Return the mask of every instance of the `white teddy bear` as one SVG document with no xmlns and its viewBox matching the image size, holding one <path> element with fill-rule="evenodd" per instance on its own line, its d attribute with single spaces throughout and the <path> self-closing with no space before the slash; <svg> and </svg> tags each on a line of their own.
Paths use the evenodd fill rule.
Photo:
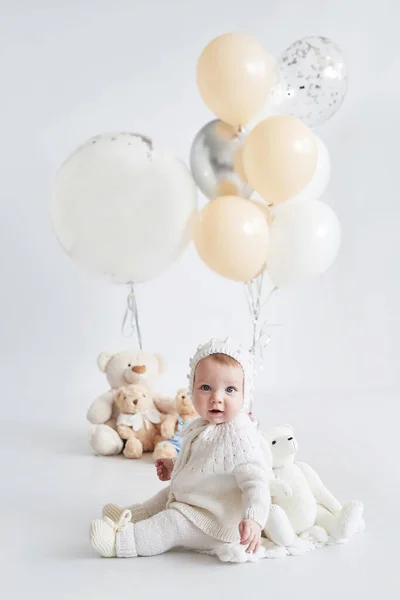
<svg viewBox="0 0 400 600">
<path fill-rule="evenodd" d="M 104 352 L 99 355 L 97 362 L 100 370 L 106 374 L 110 389 L 96 398 L 92 403 L 87 414 L 88 421 L 96 426 L 91 437 L 91 446 L 96 454 L 105 455 L 111 455 L 118 454 L 122 451 L 124 442 L 116 431 L 116 422 L 120 411 L 114 400 L 115 393 L 120 388 L 132 384 L 143 384 L 151 393 L 159 375 L 165 370 L 165 362 L 161 355 L 139 350 L 126 350 L 115 354 Z M 163 412 L 167 412 L 167 406 L 170 401 L 153 395 L 153 399 L 157 407 Z"/>
<path fill-rule="evenodd" d="M 319 528 L 323 528 L 336 543 L 346 541 L 352 536 L 364 528 L 363 513 L 363 506 L 361 502 L 354 500 L 347 503 L 343 507 L 324 485 L 318 475 L 308 464 L 294 461 L 298 446 L 291 427 L 287 425 L 281 425 L 270 430 L 264 435 L 270 445 L 273 457 L 273 471 L 276 479 L 286 484 L 292 491 L 292 496 L 279 494 L 272 498 L 273 505 L 282 508 L 289 521 L 284 524 L 282 512 L 279 516 L 279 523 L 280 531 L 286 531 L 288 537 L 283 545 L 289 545 L 297 535 L 302 534 L 301 538 L 323 544 L 326 540 L 321 537 Z M 270 534 L 267 523 L 265 532 L 268 538 L 273 539 Z"/>
</svg>

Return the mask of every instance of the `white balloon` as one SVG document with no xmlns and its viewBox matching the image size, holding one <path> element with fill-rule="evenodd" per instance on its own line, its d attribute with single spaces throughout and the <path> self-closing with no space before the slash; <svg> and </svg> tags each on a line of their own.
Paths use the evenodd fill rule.
<svg viewBox="0 0 400 600">
<path fill-rule="evenodd" d="M 267 271 L 275 285 L 279 287 L 300 283 L 309 278 L 321 274 L 328 269 L 336 257 L 340 246 L 341 238 L 341 229 L 339 221 L 332 208 L 320 201 L 314 200 L 309 202 L 295 203 L 291 201 L 274 206 L 271 210 L 272 222 L 270 226 L 270 243 L 267 264 Z"/>
<path fill-rule="evenodd" d="M 288 200 L 291 201 L 306 201 L 319 199 L 325 191 L 330 181 L 331 169 L 331 165 L 330 156 L 327 148 L 323 141 L 319 137 L 314 134 L 317 142 L 317 164 L 315 172 L 309 183 L 293 197 Z"/>
<path fill-rule="evenodd" d="M 74 260 L 98 274 L 102 274 L 117 283 L 140 282 L 154 278 L 170 265 L 179 255 L 191 238 L 191 220 L 197 208 L 197 190 L 189 170 L 179 159 L 170 154 L 154 149 L 150 140 L 136 134 L 119 133 L 101 135 L 87 141 L 68 158 L 56 175 L 53 186 L 50 210 L 53 227 L 61 246 Z"/>
</svg>

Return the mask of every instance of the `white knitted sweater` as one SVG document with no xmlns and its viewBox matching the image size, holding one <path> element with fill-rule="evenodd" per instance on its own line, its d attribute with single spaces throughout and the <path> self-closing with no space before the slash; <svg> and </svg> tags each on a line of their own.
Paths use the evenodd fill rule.
<svg viewBox="0 0 400 600">
<path fill-rule="evenodd" d="M 269 449 L 247 415 L 242 412 L 231 421 L 221 424 L 214 425 L 202 419 L 196 419 L 186 428 L 180 453 L 175 463 L 171 479 L 170 492 L 167 506 L 178 510 L 200 529 L 211 537 L 226 542 L 237 542 L 239 538 L 238 525 L 244 518 L 253 519 L 264 529 L 268 515 L 271 502 L 268 481 L 271 476 L 272 460 Z"/>
</svg>

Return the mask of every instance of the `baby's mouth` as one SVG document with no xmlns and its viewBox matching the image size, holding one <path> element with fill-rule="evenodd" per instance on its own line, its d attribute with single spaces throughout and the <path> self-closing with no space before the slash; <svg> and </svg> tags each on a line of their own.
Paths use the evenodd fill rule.
<svg viewBox="0 0 400 600">
<path fill-rule="evenodd" d="M 211 409 L 210 408 L 209 413 L 216 415 L 222 415 L 224 411 L 219 409 Z"/>
</svg>

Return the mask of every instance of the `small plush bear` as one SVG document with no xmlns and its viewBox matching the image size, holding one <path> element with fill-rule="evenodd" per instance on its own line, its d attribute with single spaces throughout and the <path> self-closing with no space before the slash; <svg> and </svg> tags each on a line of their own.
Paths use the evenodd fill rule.
<svg viewBox="0 0 400 600">
<path fill-rule="evenodd" d="M 163 440 L 160 430 L 163 417 L 154 405 L 151 394 L 145 385 L 133 384 L 119 389 L 115 395 L 115 402 L 119 409 L 120 413 L 117 419 L 117 432 L 126 442 L 123 452 L 127 458 L 140 458 L 144 452 L 151 452 L 159 442 Z"/>
<path fill-rule="evenodd" d="M 161 426 L 160 430 L 163 438 L 167 440 L 158 444 L 155 450 L 154 455 L 155 460 L 162 458 L 172 458 L 176 457 L 180 450 L 182 431 L 187 423 L 198 416 L 189 394 L 188 389 L 182 387 L 177 393 L 175 400 L 175 413 L 172 433 L 170 428 L 171 424 L 170 420 L 164 422 Z"/>
<path fill-rule="evenodd" d="M 294 462 L 298 446 L 297 441 L 294 436 L 292 427 L 288 425 L 281 425 L 270 430 L 264 435 L 269 442 L 273 458 L 273 471 L 276 479 L 285 483 L 293 491 L 291 496 L 279 495 L 273 498 L 273 503 L 281 507 L 286 513 L 295 534 L 303 534 L 315 526 L 320 526 L 337 542 L 345 541 L 356 533 L 362 530 L 364 525 L 362 518 L 363 506 L 361 502 L 354 500 L 342 506 L 339 502 L 324 485 L 318 475 L 308 464 L 300 462 Z"/>
</svg>

